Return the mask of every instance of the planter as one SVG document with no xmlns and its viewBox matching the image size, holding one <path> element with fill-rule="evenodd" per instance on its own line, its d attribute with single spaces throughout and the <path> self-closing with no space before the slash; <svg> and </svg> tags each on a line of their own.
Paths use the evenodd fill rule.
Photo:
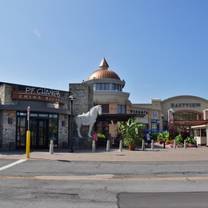
<svg viewBox="0 0 208 208">
<path fill-rule="evenodd" d="M 129 151 L 134 151 L 135 149 L 135 145 L 129 145 L 128 148 Z"/>
<path fill-rule="evenodd" d="M 197 147 L 197 145 L 195 144 L 187 144 L 187 147 Z"/>
</svg>

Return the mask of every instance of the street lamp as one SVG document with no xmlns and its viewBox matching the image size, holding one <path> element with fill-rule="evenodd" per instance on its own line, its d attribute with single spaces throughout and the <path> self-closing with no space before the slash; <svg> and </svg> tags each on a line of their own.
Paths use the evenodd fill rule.
<svg viewBox="0 0 208 208">
<path fill-rule="evenodd" d="M 73 138 L 73 102 L 75 99 L 73 95 L 74 94 L 70 94 L 69 98 L 70 104 L 70 115 L 68 117 L 68 147 L 72 153 L 73 151 L 74 153 Z"/>
</svg>

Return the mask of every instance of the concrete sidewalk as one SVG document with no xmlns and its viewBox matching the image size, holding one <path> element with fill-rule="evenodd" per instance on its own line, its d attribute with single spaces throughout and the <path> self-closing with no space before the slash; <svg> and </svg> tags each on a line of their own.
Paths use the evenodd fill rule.
<svg viewBox="0 0 208 208">
<path fill-rule="evenodd" d="M 76 152 L 74 153 L 60 152 L 52 154 L 52 155 L 47 152 L 41 152 L 39 151 L 35 152 L 31 152 L 30 159 L 41 160 L 57 160 L 80 161 L 127 161 L 131 162 L 148 161 L 208 161 L 208 147 L 201 147 L 197 148 L 189 148 L 185 149 L 181 148 L 173 149 L 149 150 L 143 151 L 133 151 L 123 150 L 123 152 L 118 152 L 118 150 L 113 150 L 109 152 L 100 151 L 95 153 L 89 152 Z M 21 159 L 26 158 L 25 154 L 14 153 L 14 154 L 8 153 L 10 154 L 4 153 L 5 154 L 0 153 L 0 159 Z"/>
</svg>

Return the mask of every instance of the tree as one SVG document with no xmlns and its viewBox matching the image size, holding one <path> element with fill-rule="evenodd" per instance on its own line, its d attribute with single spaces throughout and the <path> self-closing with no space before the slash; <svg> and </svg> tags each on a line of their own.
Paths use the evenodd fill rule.
<svg viewBox="0 0 208 208">
<path fill-rule="evenodd" d="M 124 122 L 120 122 L 118 128 L 119 132 L 120 132 L 122 137 L 124 141 L 124 145 L 129 147 L 129 148 L 133 146 L 135 147 L 141 141 L 143 137 L 143 132 L 144 126 L 138 122 L 133 118 L 129 118 L 128 121 Z"/>
<path fill-rule="evenodd" d="M 169 138 L 169 132 L 167 131 L 165 131 L 158 134 L 158 140 L 162 142 L 163 142 L 163 146 L 164 145 L 163 147 L 165 148 L 165 144 L 166 142 Z"/>
</svg>

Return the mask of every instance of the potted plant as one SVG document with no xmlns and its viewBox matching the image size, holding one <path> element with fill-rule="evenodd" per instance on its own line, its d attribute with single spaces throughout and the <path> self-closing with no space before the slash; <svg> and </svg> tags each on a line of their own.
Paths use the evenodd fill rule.
<svg viewBox="0 0 208 208">
<path fill-rule="evenodd" d="M 195 137 L 189 136 L 186 138 L 187 146 L 190 147 L 197 147 L 197 144 L 195 139 L 193 138 Z"/>
<path fill-rule="evenodd" d="M 158 138 L 159 142 L 162 142 L 163 143 L 163 147 L 165 150 L 165 145 L 169 138 L 169 132 L 167 131 L 163 131 L 165 132 L 162 132 L 158 134 Z"/>
<path fill-rule="evenodd" d="M 128 121 L 124 122 L 120 122 L 118 128 L 119 132 L 120 132 L 122 137 L 124 141 L 124 146 L 128 146 L 129 150 L 134 150 L 135 147 L 143 137 L 143 125 L 139 123 L 133 118 L 129 118 Z"/>
<path fill-rule="evenodd" d="M 179 147 L 183 146 L 184 142 L 184 140 L 181 134 L 180 134 L 176 136 L 175 139 L 176 145 Z"/>
</svg>

